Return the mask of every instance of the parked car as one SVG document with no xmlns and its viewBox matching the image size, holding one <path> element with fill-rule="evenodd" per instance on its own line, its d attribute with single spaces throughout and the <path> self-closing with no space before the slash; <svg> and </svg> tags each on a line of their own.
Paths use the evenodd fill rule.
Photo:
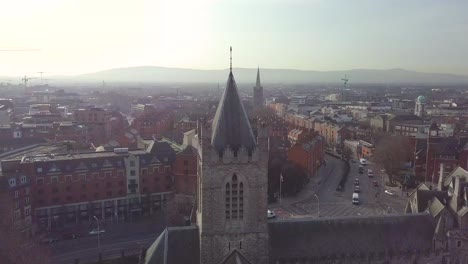
<svg viewBox="0 0 468 264">
<path fill-rule="evenodd" d="M 45 238 L 41 240 L 41 243 L 48 244 L 55 243 L 59 241 L 59 239 L 55 237 L 47 237 L 49 238 Z"/>
<path fill-rule="evenodd" d="M 270 219 L 277 217 L 276 216 L 274 212 L 272 210 L 268 209 L 267 212 L 267 218 Z"/>
<path fill-rule="evenodd" d="M 372 169 L 368 169 L 368 177 L 372 178 L 374 176 L 373 173 Z"/>
<path fill-rule="evenodd" d="M 71 239 L 75 239 L 79 237 L 77 234 L 76 234 L 70 233 L 72 234 L 65 234 L 61 237 L 66 240 Z"/>
<path fill-rule="evenodd" d="M 363 158 L 360 159 L 360 164 L 363 165 L 367 165 L 367 160 Z"/>
<path fill-rule="evenodd" d="M 385 190 L 384 192 L 389 195 L 393 196 L 394 194 L 395 193 L 389 190 Z"/>
<path fill-rule="evenodd" d="M 99 229 L 94 229 L 90 231 L 89 234 L 90 235 L 96 235 L 101 233 L 105 233 L 105 230 L 103 229 L 97 230 Z"/>
<path fill-rule="evenodd" d="M 356 163 L 356 160 L 352 159 L 351 160 L 352 163 Z"/>
<path fill-rule="evenodd" d="M 373 181 L 373 185 L 374 187 L 378 187 L 379 186 L 377 181 Z"/>
</svg>

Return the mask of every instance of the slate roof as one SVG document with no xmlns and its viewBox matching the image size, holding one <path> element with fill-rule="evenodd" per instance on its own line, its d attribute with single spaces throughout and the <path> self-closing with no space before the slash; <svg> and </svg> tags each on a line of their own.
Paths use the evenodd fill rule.
<svg viewBox="0 0 468 264">
<path fill-rule="evenodd" d="M 241 253 L 236 250 L 234 250 L 227 256 L 225 260 L 220 263 L 222 264 L 251 264 Z"/>
<path fill-rule="evenodd" d="M 269 233 L 269 254 L 270 260 L 327 257 L 333 257 L 363 254 L 377 254 L 391 251 L 395 252 L 422 251 L 431 249 L 436 224 L 436 220 L 428 213 L 414 214 L 356 217 L 277 220 L 268 223 Z M 175 264 L 182 263 L 199 264 L 199 230 L 195 225 L 188 227 L 179 227 L 167 228 L 147 250 L 144 264 Z M 251 264 L 238 252 L 234 251 L 220 263 L 227 264 Z"/>
<path fill-rule="evenodd" d="M 241 146 L 245 147 L 248 151 L 252 151 L 256 145 L 256 141 L 251 128 L 250 123 L 238 93 L 237 86 L 231 70 L 229 75 L 225 89 L 215 115 L 212 125 L 213 130 L 211 143 L 215 149 L 219 152 L 223 151 L 226 147 L 230 146 L 233 151 L 237 151 Z"/>
<path fill-rule="evenodd" d="M 148 249 L 145 256 L 144 264 L 177 264 L 181 263 L 194 264 L 198 264 L 200 256 L 199 253 L 199 234 L 198 227 L 194 226 L 187 227 L 172 227 L 166 228 L 152 245 Z"/>
<path fill-rule="evenodd" d="M 410 250 L 431 250 L 435 224 L 431 215 L 426 214 L 413 214 L 403 215 L 342 218 L 329 218 L 306 220 L 300 219 L 269 222 L 270 254 L 270 260 L 298 258 L 312 258 L 326 256 L 350 255 L 364 253 L 378 253 L 390 251 L 397 252 L 406 252 Z"/>
</svg>

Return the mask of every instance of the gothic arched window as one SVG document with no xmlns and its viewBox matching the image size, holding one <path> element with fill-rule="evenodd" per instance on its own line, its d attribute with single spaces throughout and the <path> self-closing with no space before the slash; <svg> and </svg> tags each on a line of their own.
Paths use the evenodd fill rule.
<svg viewBox="0 0 468 264">
<path fill-rule="evenodd" d="M 230 217 L 230 211 L 231 197 L 231 193 L 230 184 L 228 183 L 226 183 L 226 187 L 225 202 L 225 209 L 226 219 L 229 219 Z"/>
<path fill-rule="evenodd" d="M 225 213 L 226 219 L 233 219 L 231 220 L 243 219 L 243 190 L 243 183 L 238 181 L 237 175 L 235 173 L 231 178 L 230 182 L 226 183 L 225 198 Z"/>
</svg>

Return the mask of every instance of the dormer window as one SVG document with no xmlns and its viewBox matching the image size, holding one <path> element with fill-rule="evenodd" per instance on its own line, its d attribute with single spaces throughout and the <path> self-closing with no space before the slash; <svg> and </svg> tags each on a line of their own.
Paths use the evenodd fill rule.
<svg viewBox="0 0 468 264">
<path fill-rule="evenodd" d="M 26 176 L 21 176 L 20 179 L 20 183 L 23 184 L 27 182 L 27 180 Z"/>
<path fill-rule="evenodd" d="M 12 178 L 9 180 L 9 184 L 11 188 L 12 187 L 16 186 L 16 179 Z"/>
</svg>

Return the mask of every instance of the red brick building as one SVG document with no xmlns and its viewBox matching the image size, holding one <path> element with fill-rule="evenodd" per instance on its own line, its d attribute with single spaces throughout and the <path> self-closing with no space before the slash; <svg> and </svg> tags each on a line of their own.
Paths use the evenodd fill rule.
<svg viewBox="0 0 468 264">
<path fill-rule="evenodd" d="M 140 115 L 134 119 L 130 127 L 136 129 L 141 136 L 141 137 L 146 138 L 160 137 L 164 131 L 172 129 L 172 123 L 171 116 L 169 112 L 162 111 L 158 112 L 154 111 L 152 112 L 145 112 Z"/>
<path fill-rule="evenodd" d="M 153 141 L 147 148 L 134 150 L 122 149 L 117 149 L 112 152 L 93 152 L 73 154 L 39 154 L 8 159 L 2 161 L 2 175 L 28 175 L 30 184 L 31 202 L 31 212 L 33 223 L 37 223 L 39 231 L 50 230 L 80 223 L 89 223 L 95 215 L 102 221 L 117 221 L 143 215 L 149 215 L 164 208 L 167 200 L 173 189 L 172 168 L 176 153 L 170 142 L 162 141 Z"/>
<path fill-rule="evenodd" d="M 12 226 L 19 230 L 24 239 L 30 238 L 33 232 L 32 227 L 32 216 L 33 214 L 31 202 L 32 202 L 31 195 L 30 178 L 25 174 L 16 171 L 14 172 L 0 173 L 0 183 L 1 201 L 3 209 L 9 211 L 11 216 L 11 222 Z"/>
<path fill-rule="evenodd" d="M 175 189 L 176 193 L 181 194 L 194 195 L 196 194 L 197 174 L 197 150 L 193 147 L 189 145 L 184 148 L 181 152 L 177 153 L 173 168 L 174 168 L 173 172 L 174 176 Z"/>
<path fill-rule="evenodd" d="M 104 109 L 100 108 L 90 108 L 86 109 L 79 109 L 74 112 L 74 118 L 77 123 L 87 126 L 88 132 L 87 132 L 91 142 L 95 145 L 99 145 L 107 142 L 109 138 L 111 130 L 110 124 L 109 120 L 111 116 L 110 112 Z"/>
<path fill-rule="evenodd" d="M 319 136 L 315 136 L 312 140 L 309 140 L 297 143 L 288 150 L 287 155 L 288 160 L 298 165 L 304 169 L 308 172 L 311 177 L 315 176 L 319 167 L 323 164 L 325 151 L 324 141 L 323 137 Z"/>
</svg>

